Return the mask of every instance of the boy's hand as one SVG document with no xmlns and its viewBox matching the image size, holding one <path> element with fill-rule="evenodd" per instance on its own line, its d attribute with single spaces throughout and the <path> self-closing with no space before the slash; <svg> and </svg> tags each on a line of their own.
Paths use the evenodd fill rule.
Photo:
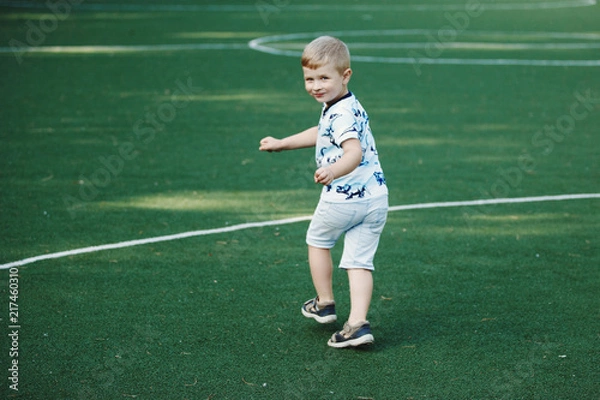
<svg viewBox="0 0 600 400">
<path fill-rule="evenodd" d="M 333 172 L 330 167 L 320 167 L 315 173 L 314 177 L 315 183 L 319 183 L 323 185 L 328 185 L 333 181 L 335 177 Z"/>
<path fill-rule="evenodd" d="M 277 152 L 281 151 L 281 140 L 269 136 L 262 139 L 261 138 L 259 150 L 262 151 L 266 151 L 270 152 L 274 151 Z"/>
<path fill-rule="evenodd" d="M 359 166 L 362 159 L 362 151 L 360 142 L 358 139 L 352 138 L 344 141 L 341 145 L 344 152 L 341 158 L 331 165 L 317 169 L 314 176 L 315 183 L 319 183 L 325 185 L 330 185 L 333 181 L 335 179 L 350 173 Z"/>
</svg>

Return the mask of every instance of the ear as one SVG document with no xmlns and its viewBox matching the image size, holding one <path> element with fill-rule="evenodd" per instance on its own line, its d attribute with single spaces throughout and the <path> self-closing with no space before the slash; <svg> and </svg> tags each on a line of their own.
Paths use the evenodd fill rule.
<svg viewBox="0 0 600 400">
<path fill-rule="evenodd" d="M 343 79 L 343 84 L 346 85 L 349 83 L 352 74 L 352 70 L 349 68 L 345 70 L 342 75 Z"/>
</svg>

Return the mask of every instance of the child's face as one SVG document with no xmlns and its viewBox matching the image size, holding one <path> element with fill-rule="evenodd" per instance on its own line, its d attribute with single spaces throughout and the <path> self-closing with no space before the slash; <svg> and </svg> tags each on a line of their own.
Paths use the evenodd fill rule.
<svg viewBox="0 0 600 400">
<path fill-rule="evenodd" d="M 320 103 L 330 103 L 338 99 L 348 93 L 347 86 L 352 73 L 351 69 L 347 69 L 341 74 L 333 65 L 326 65 L 315 69 L 303 68 L 305 88 L 308 93 Z"/>
</svg>

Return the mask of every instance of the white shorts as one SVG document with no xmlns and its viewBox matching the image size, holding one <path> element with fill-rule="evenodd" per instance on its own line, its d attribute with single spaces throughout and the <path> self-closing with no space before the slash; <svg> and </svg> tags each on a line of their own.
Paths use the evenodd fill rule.
<svg viewBox="0 0 600 400">
<path fill-rule="evenodd" d="M 335 203 L 320 201 L 315 211 L 306 235 L 306 243 L 312 247 L 329 249 L 333 248 L 339 238 L 345 233 L 343 253 L 339 267 L 345 269 L 359 268 L 373 270 L 373 261 L 387 217 L 388 207 L 388 195 L 350 203 Z"/>
</svg>

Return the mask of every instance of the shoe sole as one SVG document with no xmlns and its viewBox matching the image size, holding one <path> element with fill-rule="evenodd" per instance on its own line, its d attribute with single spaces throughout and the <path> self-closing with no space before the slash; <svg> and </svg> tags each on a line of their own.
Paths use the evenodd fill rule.
<svg viewBox="0 0 600 400">
<path fill-rule="evenodd" d="M 334 342 L 330 340 L 328 342 L 328 346 L 336 348 L 355 347 L 363 345 L 368 345 L 374 343 L 374 338 L 372 334 L 367 334 L 357 338 L 348 340 L 341 342 Z"/>
<path fill-rule="evenodd" d="M 302 313 L 305 317 L 314 319 L 318 322 L 322 324 L 326 324 L 331 323 L 337 321 L 337 316 L 335 315 L 330 315 L 323 317 L 308 312 L 303 308 L 301 308 Z"/>
</svg>

